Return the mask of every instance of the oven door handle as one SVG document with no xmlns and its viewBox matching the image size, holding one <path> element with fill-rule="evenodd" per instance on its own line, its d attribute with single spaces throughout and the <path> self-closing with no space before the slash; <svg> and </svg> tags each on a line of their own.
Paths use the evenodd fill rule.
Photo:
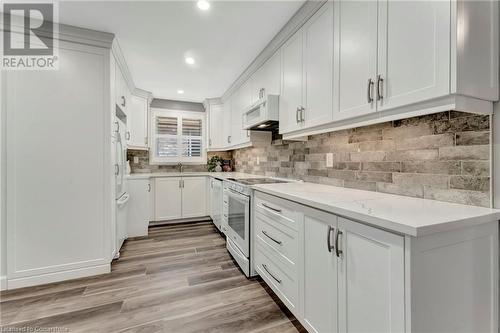
<svg viewBox="0 0 500 333">
<path fill-rule="evenodd" d="M 244 202 L 249 202 L 249 197 L 236 191 L 229 188 L 226 188 L 230 195 L 238 197 L 244 200 L 246 201 Z"/>
</svg>

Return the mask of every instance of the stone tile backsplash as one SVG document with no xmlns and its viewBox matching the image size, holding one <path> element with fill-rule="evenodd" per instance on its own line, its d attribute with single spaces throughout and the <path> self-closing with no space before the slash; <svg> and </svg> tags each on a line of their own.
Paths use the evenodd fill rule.
<svg viewBox="0 0 500 333">
<path fill-rule="evenodd" d="M 178 165 L 153 165 L 149 164 L 149 152 L 145 150 L 128 150 L 127 154 L 127 158 L 130 162 L 131 170 L 132 173 L 139 173 L 172 172 L 178 172 L 179 170 Z M 184 172 L 207 172 L 207 165 L 190 165 L 186 164 L 182 167 Z M 212 155 L 218 155 L 225 159 L 232 159 L 232 152 L 221 152 L 213 153 L 209 152 L 207 155 L 208 160 Z M 133 163 L 133 157 L 138 157 L 139 163 Z"/>
<path fill-rule="evenodd" d="M 275 140 L 269 145 L 242 149 L 232 152 L 236 171 L 263 175 L 301 179 L 305 181 L 387 193 L 488 207 L 490 203 L 490 117 L 454 111 L 449 111 L 431 115 L 412 118 L 352 129 L 311 136 L 304 142 Z M 332 153 L 334 158 L 333 167 L 326 167 L 326 153 Z"/>
</svg>

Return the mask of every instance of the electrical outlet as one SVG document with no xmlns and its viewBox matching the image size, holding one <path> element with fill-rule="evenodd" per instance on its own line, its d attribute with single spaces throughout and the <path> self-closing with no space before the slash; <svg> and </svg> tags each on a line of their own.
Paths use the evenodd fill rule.
<svg viewBox="0 0 500 333">
<path fill-rule="evenodd" d="M 326 167 L 333 167 L 333 153 L 327 153 L 326 156 Z"/>
<path fill-rule="evenodd" d="M 260 158 L 261 157 L 257 156 L 256 163 L 258 165 L 260 165 Z"/>
<path fill-rule="evenodd" d="M 138 164 L 139 163 L 139 159 L 138 156 L 134 156 L 133 158 L 133 162 L 134 164 Z"/>
</svg>

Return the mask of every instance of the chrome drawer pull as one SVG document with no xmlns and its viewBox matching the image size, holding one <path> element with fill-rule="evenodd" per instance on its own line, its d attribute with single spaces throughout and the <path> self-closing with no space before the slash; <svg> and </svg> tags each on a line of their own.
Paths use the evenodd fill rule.
<svg viewBox="0 0 500 333">
<path fill-rule="evenodd" d="M 282 280 L 281 280 L 277 278 L 268 270 L 267 265 L 263 264 L 262 265 L 262 266 L 267 273 L 277 282 L 281 284 Z"/>
<path fill-rule="evenodd" d="M 266 231 L 262 230 L 262 232 L 263 234 L 274 242 L 280 245 L 282 244 L 282 241 L 277 240 L 269 235 Z"/>
<path fill-rule="evenodd" d="M 278 213 L 282 213 L 282 210 L 280 209 L 275 208 L 267 205 L 268 204 L 262 203 L 262 206 Z"/>
</svg>

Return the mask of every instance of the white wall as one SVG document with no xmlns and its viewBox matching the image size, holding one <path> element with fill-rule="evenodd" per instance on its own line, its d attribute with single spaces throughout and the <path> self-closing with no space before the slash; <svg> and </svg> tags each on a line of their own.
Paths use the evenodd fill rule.
<svg viewBox="0 0 500 333">
<path fill-rule="evenodd" d="M 0 156 L 1 160 L 0 165 L 0 290 L 6 289 L 6 273 L 7 269 L 6 262 L 6 216 L 5 203 L 6 193 L 5 188 L 6 172 L 5 143 L 5 108 L 4 87 L 2 84 L 4 74 L 0 74 Z"/>
<path fill-rule="evenodd" d="M 493 204 L 495 208 L 500 208 L 500 102 L 496 102 L 494 106 L 494 114 L 492 117 L 493 121 L 491 125 L 493 136 L 493 142 L 492 140 L 493 148 L 492 165 L 491 172 L 493 179 Z"/>
</svg>

